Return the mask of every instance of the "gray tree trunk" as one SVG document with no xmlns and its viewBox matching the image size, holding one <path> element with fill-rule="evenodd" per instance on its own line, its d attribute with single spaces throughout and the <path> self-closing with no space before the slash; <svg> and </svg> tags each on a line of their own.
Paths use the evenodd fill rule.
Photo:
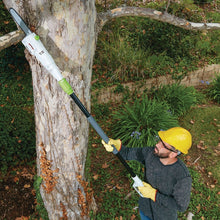
<svg viewBox="0 0 220 220">
<path fill-rule="evenodd" d="M 91 205 L 96 206 L 93 202 L 93 197 L 87 192 L 87 185 L 84 178 L 84 169 L 87 151 L 88 137 L 88 130 L 89 126 L 86 119 L 76 105 L 62 90 L 55 79 L 26 51 L 26 57 L 29 62 L 32 71 L 35 111 L 36 135 L 37 163 L 37 171 L 39 176 L 42 176 L 43 180 L 41 187 L 41 194 L 50 219 L 54 220 L 59 219 L 89 219 L 88 215 Z M 24 19 L 41 38 L 41 40 L 61 70 L 63 75 L 73 87 L 74 91 L 86 108 L 90 110 L 90 85 L 93 59 L 95 47 L 95 23 L 96 19 L 95 0 L 55 0 L 21 1 L 3 0 L 7 8 L 13 7 Z"/>
</svg>

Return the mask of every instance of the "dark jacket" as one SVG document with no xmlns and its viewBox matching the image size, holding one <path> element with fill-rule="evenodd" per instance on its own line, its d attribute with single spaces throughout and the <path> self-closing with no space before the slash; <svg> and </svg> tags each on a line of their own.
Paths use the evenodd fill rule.
<svg viewBox="0 0 220 220">
<path fill-rule="evenodd" d="M 134 148 L 129 148 L 122 146 L 120 153 L 125 160 L 136 160 L 145 165 L 145 174 L 144 181 L 148 183 L 153 187 L 158 190 L 156 197 L 156 201 L 154 202 L 150 199 L 140 197 L 139 202 L 139 207 L 142 212 L 152 220 L 177 220 L 177 210 L 182 212 L 186 210 L 189 204 L 190 198 L 192 180 L 188 170 L 184 163 L 179 159 L 174 164 L 170 165 L 163 165 L 158 157 L 154 153 L 154 147 Z"/>
</svg>

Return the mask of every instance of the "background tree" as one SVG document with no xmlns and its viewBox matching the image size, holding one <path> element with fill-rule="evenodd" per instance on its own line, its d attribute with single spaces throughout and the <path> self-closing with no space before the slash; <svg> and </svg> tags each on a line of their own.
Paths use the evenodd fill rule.
<svg viewBox="0 0 220 220">
<path fill-rule="evenodd" d="M 88 140 L 88 124 L 85 118 L 79 109 L 59 87 L 57 83 L 41 65 L 26 50 L 26 57 L 30 65 L 32 72 L 35 109 L 36 143 L 38 175 L 43 177 L 41 193 L 50 219 L 58 219 L 62 218 L 75 219 L 89 218 L 89 211 L 91 208 L 95 209 L 95 204 L 84 177 L 84 169 L 86 157 Z M 116 17 L 129 16 L 138 16 L 147 17 L 172 24 L 186 29 L 199 30 L 220 29 L 220 23 L 210 24 L 195 23 L 176 17 L 165 12 L 161 12 L 153 9 L 133 7 L 121 7 L 102 13 L 96 14 L 95 0 L 80 0 L 76 1 L 68 0 L 61 1 L 57 0 L 53 1 L 44 0 L 40 1 L 28 1 L 24 0 L 20 1 L 3 0 L 7 8 L 13 7 L 23 18 L 32 30 L 37 33 L 61 70 L 64 76 L 71 84 L 75 92 L 87 109 L 90 109 L 90 86 L 94 53 L 98 34 L 102 29 L 106 22 Z M 5 48 L 16 42 L 20 41 L 24 35 L 21 31 L 16 31 L 0 38 L 0 45 L 1 49 Z"/>
</svg>

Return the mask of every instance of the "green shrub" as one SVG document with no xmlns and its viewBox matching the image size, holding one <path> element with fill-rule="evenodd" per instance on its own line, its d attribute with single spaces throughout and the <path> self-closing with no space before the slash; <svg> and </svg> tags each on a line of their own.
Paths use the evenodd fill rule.
<svg viewBox="0 0 220 220">
<path fill-rule="evenodd" d="M 197 98 L 198 94 L 195 89 L 194 87 L 188 87 L 174 83 L 175 84 L 168 85 L 164 85 L 160 87 L 152 93 L 155 98 L 160 102 L 165 102 L 167 103 L 172 114 L 178 117 L 182 115 L 186 112 L 197 102 Z"/>
<path fill-rule="evenodd" d="M 162 129 L 165 130 L 169 128 L 175 126 L 179 126 L 176 118 L 170 114 L 168 106 L 165 102 L 158 102 L 155 100 L 151 100 L 146 96 L 144 96 L 140 99 L 136 99 L 133 103 L 125 104 L 123 108 L 114 114 L 113 113 L 113 118 L 116 122 L 115 121 L 113 129 L 114 138 L 120 138 L 125 145 L 132 147 L 136 147 L 151 146 L 155 144 L 155 136 L 157 136 L 157 132 Z"/>
<path fill-rule="evenodd" d="M 208 94 L 212 99 L 218 103 L 220 103 L 220 75 L 218 75 L 211 83 L 209 88 L 207 90 Z"/>
<path fill-rule="evenodd" d="M 0 164 L 2 171 L 7 170 L 8 166 L 12 166 L 32 158 L 35 156 L 35 136 L 34 119 L 34 115 L 25 110 L 18 107 L 6 106 L 2 106 L 4 107 L 0 107 L 0 113 L 1 117 L 0 126 L 0 140 L 1 146 L 0 151 L 1 159 Z"/>
</svg>

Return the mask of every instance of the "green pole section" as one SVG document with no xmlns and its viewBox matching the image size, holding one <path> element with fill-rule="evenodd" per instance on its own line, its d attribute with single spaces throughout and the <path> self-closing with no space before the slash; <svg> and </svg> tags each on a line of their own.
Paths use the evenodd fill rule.
<svg viewBox="0 0 220 220">
<path fill-rule="evenodd" d="M 73 90 L 69 83 L 67 82 L 65 78 L 61 79 L 63 80 L 58 81 L 59 84 L 64 91 L 65 92 L 69 95 L 71 95 L 73 92 Z"/>
</svg>

